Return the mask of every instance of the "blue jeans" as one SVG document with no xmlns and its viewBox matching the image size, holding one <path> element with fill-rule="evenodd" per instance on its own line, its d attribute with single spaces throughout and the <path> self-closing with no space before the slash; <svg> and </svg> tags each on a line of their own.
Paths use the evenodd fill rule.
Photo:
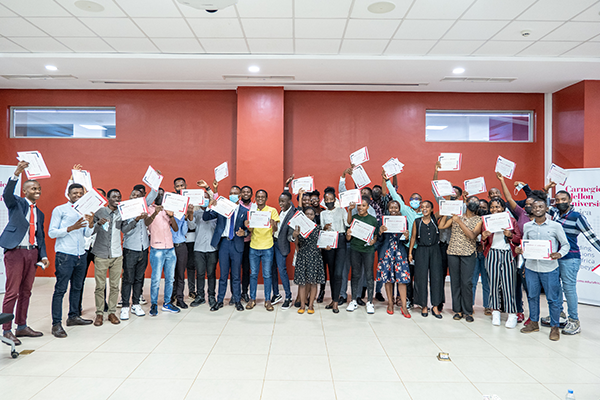
<svg viewBox="0 0 600 400">
<path fill-rule="evenodd" d="M 150 255 L 150 261 L 152 270 L 151 281 L 151 304 L 158 304 L 158 297 L 161 277 L 164 269 L 165 280 L 164 293 L 164 304 L 170 303 L 172 295 L 174 276 L 176 261 L 176 256 L 174 248 L 166 249 L 159 249 L 151 248 Z"/>
<path fill-rule="evenodd" d="M 220 269 L 220 273 L 218 293 L 218 297 L 217 301 L 222 304 L 227 290 L 227 283 L 230 271 L 231 271 L 231 288 L 233 300 L 236 304 L 241 301 L 241 282 L 240 277 L 241 271 L 242 257 L 243 253 L 236 250 L 233 242 L 226 238 L 221 238 L 218 253 Z"/>
<path fill-rule="evenodd" d="M 271 276 L 271 271 L 273 262 L 274 252 L 273 247 L 261 250 L 250 248 L 249 260 L 250 262 L 250 297 L 252 300 L 256 300 L 256 296 L 258 281 L 258 274 L 260 269 L 260 265 L 262 261 L 263 276 L 264 284 L 265 302 L 271 300 L 271 289 L 272 285 Z"/>
<path fill-rule="evenodd" d="M 62 323 L 62 306 L 64 296 L 70 282 L 69 305 L 69 309 L 68 318 L 74 318 L 80 315 L 79 308 L 79 303 L 85 277 L 86 265 L 87 259 L 86 255 L 78 256 L 57 252 L 55 256 L 55 271 L 56 281 L 52 301 L 52 325 Z"/>
<path fill-rule="evenodd" d="M 279 295 L 278 272 L 281 277 L 283 287 L 286 295 L 286 299 L 291 299 L 292 296 L 289 277 L 287 272 L 286 263 L 287 256 L 282 255 L 278 245 L 276 243 L 274 246 L 274 255 L 275 261 L 272 268 L 272 283 L 273 295 Z"/>
<path fill-rule="evenodd" d="M 540 297 L 541 287 L 543 287 L 545 292 L 549 308 L 551 321 L 551 327 L 559 327 L 560 305 L 562 303 L 559 268 L 547 273 L 535 272 L 526 268 L 525 270 L 530 316 L 530 320 L 534 322 L 538 322 L 540 313 Z"/>
<path fill-rule="evenodd" d="M 483 304 L 484 308 L 489 308 L 490 290 L 490 280 L 487 271 L 485 267 L 485 258 L 483 252 L 478 252 L 477 255 L 474 273 L 472 282 L 473 288 L 473 304 L 475 304 L 476 291 L 479 278 L 481 273 L 481 278 L 483 294 Z"/>
<path fill-rule="evenodd" d="M 562 290 L 566 299 L 568 310 L 568 318 L 575 320 L 579 320 L 578 315 L 578 299 L 576 287 L 577 283 L 577 276 L 581 263 L 581 259 L 577 258 L 572 258 L 568 259 L 558 259 L 559 265 L 560 277 L 562 285 Z M 562 312 L 563 307 L 562 302 L 561 301 L 560 308 Z"/>
</svg>

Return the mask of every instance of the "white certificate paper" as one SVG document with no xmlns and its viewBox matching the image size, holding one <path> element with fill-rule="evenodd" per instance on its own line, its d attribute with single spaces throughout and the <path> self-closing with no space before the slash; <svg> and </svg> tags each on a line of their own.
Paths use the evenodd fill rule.
<svg viewBox="0 0 600 400">
<path fill-rule="evenodd" d="M 339 196 L 340 204 L 341 207 L 344 208 L 349 206 L 351 202 L 358 204 L 361 202 L 362 196 L 361 198 L 361 193 L 359 189 L 352 189 L 344 192 L 340 192 Z"/>
<path fill-rule="evenodd" d="M 314 191 L 314 180 L 312 176 L 308 176 L 302 178 L 294 179 L 292 182 L 292 193 L 297 195 L 302 188 L 306 192 L 310 192 Z"/>
<path fill-rule="evenodd" d="M 205 191 L 202 189 L 186 189 L 181 191 L 181 194 L 189 198 L 189 204 L 191 204 L 194 206 L 200 206 L 204 204 L 205 196 Z"/>
<path fill-rule="evenodd" d="M 356 166 L 361 164 L 369 160 L 369 155 L 367 147 L 366 146 L 356 151 L 350 155 L 350 163 Z"/>
<path fill-rule="evenodd" d="M 445 180 L 438 180 L 436 181 L 432 181 L 432 187 L 434 191 L 438 197 L 451 196 L 455 195 L 455 193 L 454 189 L 449 181 Z"/>
<path fill-rule="evenodd" d="M 503 176 L 509 179 L 512 179 L 516 167 L 516 163 L 513 162 L 500 156 L 498 156 L 497 163 L 496 162 L 495 172 L 498 172 Z"/>
<path fill-rule="evenodd" d="M 371 181 L 366 172 L 362 166 L 363 165 L 357 165 L 353 170 L 352 177 L 358 189 L 361 189 L 371 183 Z"/>
<path fill-rule="evenodd" d="M 384 171 L 388 179 L 403 172 L 403 170 L 404 164 L 400 162 L 397 158 L 392 158 L 386 162 L 383 166 Z"/>
<path fill-rule="evenodd" d="M 269 211 L 259 211 L 249 211 L 248 217 L 249 221 L 249 228 L 270 228 L 271 212 Z"/>
<path fill-rule="evenodd" d="M 555 164 L 552 164 L 547 177 L 549 181 L 553 182 L 559 185 L 565 185 L 569 174 L 568 171 L 560 167 Z"/>
<path fill-rule="evenodd" d="M 94 213 L 107 204 L 107 200 L 100 193 L 94 189 L 90 190 L 72 205 L 75 211 L 76 211 L 82 216 L 86 215 L 90 215 Z"/>
<path fill-rule="evenodd" d="M 458 171 L 461 169 L 462 153 L 440 153 L 438 160 L 441 164 L 441 168 L 437 171 Z"/>
<path fill-rule="evenodd" d="M 179 219 L 186 214 L 189 202 L 189 198 L 185 196 L 174 193 L 166 192 L 164 195 L 162 203 L 164 210 L 173 212 L 175 218 Z"/>
<path fill-rule="evenodd" d="M 386 233 L 404 233 L 407 229 L 407 220 L 406 216 L 383 216 L 383 224 L 387 229 Z"/>
<path fill-rule="evenodd" d="M 161 183 L 163 179 L 162 175 L 158 174 L 158 172 L 150 166 L 149 166 L 146 173 L 143 178 L 143 182 L 147 184 L 150 188 L 156 191 L 158 191 Z"/>
<path fill-rule="evenodd" d="M 118 210 L 120 214 L 123 221 L 133 218 L 137 217 L 143 213 L 148 213 L 148 211 L 145 198 L 136 198 L 134 199 L 126 200 L 119 203 Z"/>
<path fill-rule="evenodd" d="M 209 208 L 213 210 L 219 214 L 227 218 L 231 217 L 235 211 L 237 204 L 232 202 L 228 199 L 222 196 L 217 199 L 217 204 Z"/>
<path fill-rule="evenodd" d="M 91 179 L 91 175 L 89 171 L 83 170 L 72 170 L 72 174 L 73 182 L 74 183 L 80 184 L 88 191 L 94 188 L 93 187 Z"/>
<path fill-rule="evenodd" d="M 509 214 L 505 212 L 498 213 L 486 215 L 482 217 L 483 221 L 484 231 L 488 231 L 492 233 L 502 232 L 505 230 L 514 230 Z"/>
<path fill-rule="evenodd" d="M 454 215 L 463 216 L 463 205 L 464 205 L 463 201 L 457 200 L 453 201 L 449 200 L 440 200 L 440 215 L 450 216 Z"/>
<path fill-rule="evenodd" d="M 478 177 L 478 178 L 467 180 L 464 181 L 464 190 L 470 195 L 474 195 L 487 192 L 486 184 L 485 181 L 484 177 Z"/>
<path fill-rule="evenodd" d="M 328 246 L 332 249 L 337 248 L 338 242 L 338 238 L 339 232 L 335 231 L 319 231 L 319 237 L 317 243 L 317 248 L 327 248 Z"/>
<path fill-rule="evenodd" d="M 375 227 L 361 221 L 354 219 L 349 229 L 351 230 L 351 236 L 355 237 L 367 243 L 372 240 Z"/>
<path fill-rule="evenodd" d="M 522 240 L 521 244 L 523 252 L 523 257 L 526 259 L 549 260 L 551 259 L 550 255 L 552 252 L 552 246 L 550 240 Z"/>
<path fill-rule="evenodd" d="M 17 152 L 18 156 L 17 159 L 20 161 L 25 161 L 29 163 L 29 166 L 25 170 L 26 175 L 28 179 L 41 179 L 48 178 L 51 176 L 40 152 L 38 151 L 29 151 L 25 152 Z"/>
<path fill-rule="evenodd" d="M 296 211 L 296 212 L 289 221 L 288 224 L 292 229 L 296 229 L 296 227 L 300 226 L 300 235 L 306 238 L 309 236 L 312 231 L 316 228 L 316 224 L 312 221 L 301 211 Z"/>
<path fill-rule="evenodd" d="M 215 175 L 215 179 L 219 182 L 229 176 L 228 168 L 228 164 L 229 163 L 225 162 L 218 166 L 214 169 Z"/>
</svg>

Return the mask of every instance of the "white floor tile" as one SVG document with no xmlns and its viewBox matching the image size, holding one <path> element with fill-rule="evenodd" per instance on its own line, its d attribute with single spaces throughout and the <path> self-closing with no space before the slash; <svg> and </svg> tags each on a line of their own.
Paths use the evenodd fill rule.
<svg viewBox="0 0 600 400">
<path fill-rule="evenodd" d="M 435 382 L 436 384 L 442 382 L 467 382 L 467 378 L 463 375 L 453 362 L 443 362 L 438 360 L 436 355 L 428 357 L 412 357 L 396 356 L 390 357 L 397 372 L 403 382 Z"/>
<path fill-rule="evenodd" d="M 194 379 L 196 378 L 206 359 L 207 355 L 199 354 L 174 354 L 152 353 L 146 357 L 130 376 L 131 378 L 146 379 L 150 378 L 159 379 Z"/>
<path fill-rule="evenodd" d="M 212 350 L 211 354 L 248 354 L 246 355 L 255 354 L 269 354 L 270 345 L 272 336 L 268 336 L 264 335 L 260 336 L 246 335 L 238 335 L 234 336 L 222 335 L 218 340 Z"/>
<path fill-rule="evenodd" d="M 51 377 L 38 376 L 34 378 L 27 376 L 0 376 L 0 390 L 3 399 L 29 399 L 50 384 L 54 380 L 57 378 Z"/>
<path fill-rule="evenodd" d="M 434 384 L 421 382 L 406 382 L 405 384 L 408 392 L 412 400 L 430 400 L 434 399 L 455 400 L 482 400 L 482 395 L 472 383 L 438 383 Z M 511 400 L 509 399 L 502 399 L 505 400 Z"/>
<path fill-rule="evenodd" d="M 275 355 L 310 355 L 327 356 L 328 354 L 324 336 L 316 336 L 314 335 L 298 336 L 273 335 L 270 350 L 270 354 Z"/>
<path fill-rule="evenodd" d="M 328 357 L 324 356 L 290 355 L 270 355 L 268 360 L 265 380 L 288 381 L 331 381 L 332 377 Z"/>
<path fill-rule="evenodd" d="M 513 361 L 541 383 L 544 384 L 565 383 L 587 383 L 600 384 L 600 377 L 593 374 L 565 358 L 513 358 Z"/>
<path fill-rule="evenodd" d="M 382 345 L 377 337 L 367 336 L 326 336 L 327 350 L 329 355 L 354 355 L 377 356 L 384 356 L 385 352 Z"/>
<path fill-rule="evenodd" d="M 163 339 L 153 351 L 153 353 L 166 353 L 173 354 L 177 353 L 184 354 L 206 354 L 210 353 L 219 337 L 218 335 L 200 335 L 188 334 L 184 335 L 174 334 L 169 334 Z"/>
<path fill-rule="evenodd" d="M 79 400 L 83 397 L 87 400 L 103 400 L 108 398 L 121 384 L 125 378 L 110 378 L 106 377 L 100 378 L 95 378 L 67 377 L 63 376 L 56 379 L 33 397 L 32 400 Z"/>
<path fill-rule="evenodd" d="M 231 380 L 234 376 L 235 379 L 248 380 L 264 379 L 267 362 L 267 355 L 215 355 L 211 354 L 206 361 L 197 378 L 204 380 L 208 379 L 223 380 Z"/>
<path fill-rule="evenodd" d="M 477 337 L 473 338 L 457 338 L 453 337 L 445 338 L 435 337 L 433 340 L 443 352 L 449 353 L 451 357 L 456 356 L 485 357 L 485 358 L 496 357 L 504 357 L 498 350 L 481 338 Z"/>
<path fill-rule="evenodd" d="M 368 382 L 373 386 L 373 382 L 386 381 L 390 382 L 401 381 L 389 359 L 387 356 L 330 356 L 330 360 L 334 381 L 359 381 Z"/>
<path fill-rule="evenodd" d="M 109 398 L 111 400 L 129 400 L 133 399 L 156 400 L 162 400 L 166 399 L 173 400 L 181 400 L 185 398 L 194 381 L 193 380 L 173 379 L 134 379 L 130 378 L 125 381 L 121 385 Z"/>
<path fill-rule="evenodd" d="M 133 352 L 148 353 L 154 350 L 164 338 L 165 334 L 154 334 L 150 333 L 144 334 L 129 334 L 125 332 L 120 332 L 101 345 L 96 351 L 103 352 L 126 352 L 128 353 Z"/>
<path fill-rule="evenodd" d="M 496 395 L 502 399 L 516 399 L 539 400 L 559 400 L 553 393 L 540 383 L 530 383 L 526 384 L 520 383 L 475 383 L 475 386 L 485 395 Z"/>
<path fill-rule="evenodd" d="M 426 336 L 422 335 L 408 338 L 409 337 L 379 336 L 378 334 L 378 338 L 388 356 L 416 356 L 435 357 L 442 350 L 435 343 L 433 340 Z"/>
<path fill-rule="evenodd" d="M 564 399 L 566 394 L 567 394 L 568 390 L 573 390 L 575 396 L 577 400 L 598 400 L 600 397 L 600 384 L 588 384 L 570 383 L 568 384 L 556 383 L 554 384 L 544 384 L 552 393 L 560 399 Z"/>
<path fill-rule="evenodd" d="M 30 376 L 34 377 L 39 376 L 59 376 L 89 354 L 85 352 L 40 352 L 36 351 L 28 355 L 20 355 L 21 360 L 0 370 L 0 375 L 9 375 Z"/>
<path fill-rule="evenodd" d="M 64 373 L 63 376 L 74 377 L 105 378 L 127 378 L 142 362 L 148 355 L 140 353 L 114 353 L 92 352 Z"/>
<path fill-rule="evenodd" d="M 287 400 L 303 400 L 307 399 L 334 400 L 336 399 L 332 381 L 265 381 L 263 389 L 262 400 L 279 400 L 283 398 Z"/>
<path fill-rule="evenodd" d="M 490 358 L 459 356 L 453 357 L 453 362 L 466 377 L 472 382 L 493 382 L 516 383 L 534 383 L 535 379 L 527 373 L 531 370 L 527 368 L 522 368 L 507 358 Z"/>
<path fill-rule="evenodd" d="M 212 400 L 216 399 L 221 400 L 260 400 L 264 381 L 262 380 L 235 380 L 234 386 L 227 381 L 221 380 L 201 380 L 199 379 L 195 381 L 186 398 L 188 400 Z"/>
<path fill-rule="evenodd" d="M 399 382 L 378 382 L 373 385 L 369 385 L 362 382 L 357 382 L 335 381 L 334 383 L 337 400 L 363 400 L 367 399 L 388 400 L 410 400 L 410 397 L 403 383 Z"/>
</svg>

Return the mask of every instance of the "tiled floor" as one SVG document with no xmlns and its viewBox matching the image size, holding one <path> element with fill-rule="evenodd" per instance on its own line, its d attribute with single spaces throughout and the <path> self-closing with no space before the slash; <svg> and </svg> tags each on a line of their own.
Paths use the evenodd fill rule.
<svg viewBox="0 0 600 400">
<path fill-rule="evenodd" d="M 600 400 L 600 308 L 580 305 L 583 333 L 573 337 L 562 336 L 559 342 L 548 341 L 548 328 L 530 335 L 492 326 L 490 318 L 483 315 L 480 291 L 474 323 L 452 321 L 450 312 L 445 311 L 443 320 L 421 317 L 419 309 L 413 309 L 413 318 L 407 321 L 400 313 L 390 316 L 385 313 L 385 305 L 376 301 L 376 315 L 367 315 L 363 307 L 351 314 L 343 310 L 336 315 L 319 305 L 315 315 L 299 315 L 294 308 L 284 311 L 277 305 L 274 312 L 266 312 L 261 301 L 255 310 L 239 312 L 228 306 L 218 312 L 209 312 L 207 305 L 173 314 L 160 313 L 156 318 L 131 316 L 130 320 L 115 326 L 107 322 L 101 327 L 66 327 L 68 339 L 55 339 L 50 332 L 50 302 L 54 281 L 50 278 L 36 278 L 28 322 L 33 328 L 44 332 L 43 338 L 26 338 L 18 350 L 36 350 L 31 354 L 12 360 L 6 346 L 0 347 L 0 398 L 5 399 L 180 399 L 314 399 L 319 400 L 382 399 L 461 399 L 482 399 L 483 395 L 495 394 L 503 400 L 518 399 L 562 400 L 568 389 L 573 389 L 578 400 Z M 85 317 L 93 318 L 93 280 L 87 280 L 84 302 Z M 449 352 L 452 362 L 439 362 L 435 356 L 441 351 Z M 145 297 L 149 298 L 148 280 L 145 285 Z"/>
</svg>

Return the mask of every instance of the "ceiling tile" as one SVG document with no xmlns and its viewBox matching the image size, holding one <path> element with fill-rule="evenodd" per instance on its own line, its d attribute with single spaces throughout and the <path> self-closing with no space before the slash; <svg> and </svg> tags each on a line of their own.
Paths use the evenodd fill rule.
<svg viewBox="0 0 600 400">
<path fill-rule="evenodd" d="M 97 36 L 91 30 L 78 20 L 75 18 L 57 18 L 51 17 L 41 18 L 28 18 L 28 21 L 32 23 L 47 33 L 51 36 L 60 37 L 92 37 Z"/>
<path fill-rule="evenodd" d="M 156 53 L 160 51 L 157 48 L 149 39 L 145 38 L 106 38 L 105 40 L 114 48 L 119 52 L 126 53 Z"/>
<path fill-rule="evenodd" d="M 399 25 L 400 21 L 396 20 L 373 20 L 349 19 L 345 34 L 345 38 L 354 39 L 390 39 Z"/>
<path fill-rule="evenodd" d="M 596 58 L 600 57 L 600 43 L 596 42 L 587 42 L 589 43 L 584 43 L 562 55 L 568 57 L 591 57 Z"/>
<path fill-rule="evenodd" d="M 575 16 L 596 2 L 597 0 L 544 0 L 538 2 L 524 12 L 518 19 L 523 20 L 565 21 Z"/>
<path fill-rule="evenodd" d="M 532 43 L 534 41 L 488 41 L 482 46 L 473 53 L 473 55 L 482 56 L 498 56 L 502 57 L 509 56 L 514 56 Z"/>
<path fill-rule="evenodd" d="M 521 40 L 525 41 L 538 40 L 562 24 L 561 22 L 539 21 L 514 21 L 510 23 L 495 36 L 494 36 L 493 40 Z M 527 37 L 523 37 L 520 33 L 524 30 L 530 30 L 531 34 Z"/>
<path fill-rule="evenodd" d="M 549 42 L 551 41 L 543 42 L 539 41 L 534 43 L 528 47 L 518 54 L 518 56 L 557 56 L 577 46 L 577 42 Z"/>
<path fill-rule="evenodd" d="M 579 14 L 571 20 L 575 21 L 579 21 L 596 22 L 600 21 L 600 2 L 598 2 L 598 3 Z"/>
<path fill-rule="evenodd" d="M 80 20 L 101 37 L 145 37 L 144 33 L 128 18 L 81 18 Z"/>
<path fill-rule="evenodd" d="M 181 17 L 179 10 L 171 0 L 167 1 L 130 0 L 114 0 L 129 16 L 134 17 Z"/>
<path fill-rule="evenodd" d="M 133 20 L 142 30 L 148 37 L 169 38 L 194 38 L 194 34 L 189 27 L 185 19 L 181 18 L 137 18 Z"/>
<path fill-rule="evenodd" d="M 446 20 L 404 20 L 400 26 L 394 38 L 397 39 L 436 39 L 436 40 L 442 37 L 452 25 L 454 21 Z"/>
<path fill-rule="evenodd" d="M 294 51 L 294 46 L 293 39 L 251 39 L 247 39 L 248 45 L 252 54 L 292 54 Z"/>
<path fill-rule="evenodd" d="M 246 38 L 293 38 L 293 19 L 257 19 L 243 18 L 241 21 Z"/>
<path fill-rule="evenodd" d="M 400 19 L 405 17 L 406 13 L 413 2 L 413 0 L 395 0 L 391 2 L 396 6 L 392 11 L 383 14 L 373 13 L 368 10 L 368 6 L 376 2 L 376 0 L 355 0 L 352 10 L 351 18 L 378 19 Z"/>
<path fill-rule="evenodd" d="M 27 52 L 27 50 L 11 41 L 5 38 L 0 38 L 0 52 Z"/>
<path fill-rule="evenodd" d="M 436 44 L 437 40 L 392 40 L 387 48 L 385 52 L 386 55 L 423 55 L 427 54 L 432 47 Z"/>
<path fill-rule="evenodd" d="M 450 1 L 428 0 L 417 0 L 413 5 L 406 17 L 410 19 L 458 19 L 473 2 L 473 0 L 456 0 Z"/>
<path fill-rule="evenodd" d="M 600 22 L 567 22 L 563 25 L 562 25 L 541 39 L 541 40 L 562 41 L 585 41 L 600 34 Z"/>
<path fill-rule="evenodd" d="M 230 39 L 208 38 L 199 40 L 207 53 L 214 54 L 230 54 L 228 53 L 244 54 L 249 53 L 248 47 L 245 39 Z"/>
<path fill-rule="evenodd" d="M 291 18 L 293 14 L 292 0 L 241 0 L 236 6 L 240 17 L 243 18 Z"/>
<path fill-rule="evenodd" d="M 26 20 L 22 18 L 9 17 L 7 18 L 0 18 L 0 35 L 11 37 L 20 37 L 35 36 L 39 37 L 48 35 Z"/>
<path fill-rule="evenodd" d="M 14 12 L 25 17 L 52 17 L 63 16 L 67 17 L 71 15 L 56 3 L 52 1 L 22 0 L 2 0 L 2 4 Z"/>
<path fill-rule="evenodd" d="M 66 37 L 59 39 L 63 44 L 70 48 L 74 51 L 79 53 L 98 52 L 108 52 L 113 53 L 116 51 L 111 47 L 103 40 L 99 38 L 82 38 Z"/>
<path fill-rule="evenodd" d="M 296 39 L 295 44 L 296 54 L 338 54 L 340 48 L 341 40 L 339 39 Z"/>
<path fill-rule="evenodd" d="M 16 16 L 18 15 L 11 11 L 7 8 L 0 4 L 0 17 L 11 17 Z"/>
<path fill-rule="evenodd" d="M 152 40 L 156 46 L 160 49 L 162 53 L 170 53 L 174 54 L 179 53 L 205 53 L 197 39 L 193 38 L 153 38 Z"/>
<path fill-rule="evenodd" d="M 54 0 L 58 3 L 69 11 L 69 12 L 78 17 L 123 17 L 127 15 L 111 0 L 93 0 L 93 2 L 97 3 L 103 6 L 105 10 L 98 12 L 94 12 L 83 10 L 75 6 L 75 0 Z"/>
<path fill-rule="evenodd" d="M 429 55 L 449 55 L 464 56 L 469 55 L 475 51 L 479 47 L 485 42 L 483 41 L 462 41 L 442 40 L 436 44 L 428 54 Z"/>
<path fill-rule="evenodd" d="M 468 20 L 474 20 L 478 19 L 483 20 L 511 20 L 515 18 L 530 6 L 538 0 L 504 0 L 500 1 L 494 0 L 477 0 L 475 4 L 469 8 L 462 18 Z"/>
<path fill-rule="evenodd" d="M 325 1 L 321 0 L 303 0 L 294 2 L 295 9 L 294 16 L 296 18 L 348 18 L 352 1 L 353 0 L 329 0 Z"/>
<path fill-rule="evenodd" d="M 383 52 L 389 41 L 387 40 L 359 40 L 347 39 L 343 41 L 341 49 L 339 54 L 349 54 L 372 55 L 381 55 Z"/>
<path fill-rule="evenodd" d="M 341 38 L 343 35 L 347 20 L 345 19 L 295 19 L 295 28 L 294 32 L 296 38 L 307 38 L 324 39 L 333 38 L 331 39 Z"/>
<path fill-rule="evenodd" d="M 237 18 L 236 7 L 232 6 L 219 10 L 215 13 L 210 13 L 205 10 L 200 10 L 184 4 L 181 4 L 175 0 L 175 4 L 186 18 L 207 18 L 211 19 L 228 18 Z"/>
<path fill-rule="evenodd" d="M 212 38 L 229 38 L 234 37 L 241 38 L 244 36 L 238 19 L 187 19 L 197 37 Z"/>
<path fill-rule="evenodd" d="M 458 20 L 450 29 L 443 38 L 445 40 L 488 40 L 508 24 L 508 21 L 462 21 Z"/>
<path fill-rule="evenodd" d="M 27 49 L 33 52 L 73 52 L 55 39 L 48 37 L 22 37 L 20 38 L 12 38 L 13 41 Z"/>
</svg>

